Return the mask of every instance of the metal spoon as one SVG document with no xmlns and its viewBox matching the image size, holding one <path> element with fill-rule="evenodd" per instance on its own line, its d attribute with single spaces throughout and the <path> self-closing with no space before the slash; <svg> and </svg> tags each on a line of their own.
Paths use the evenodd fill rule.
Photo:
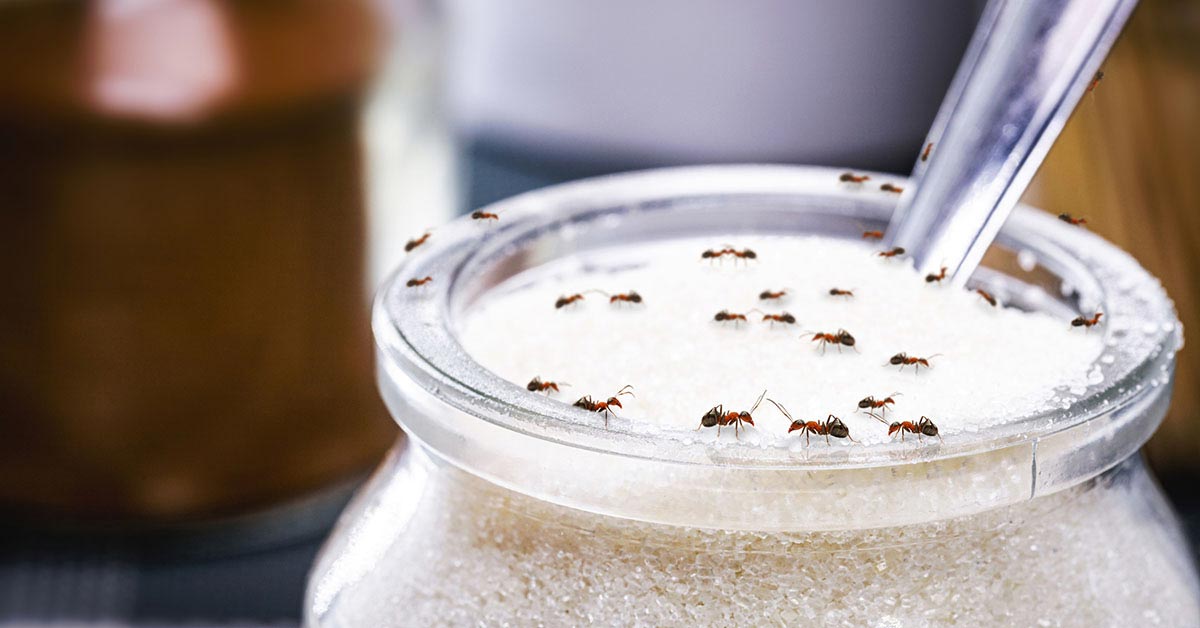
<svg viewBox="0 0 1200 628">
<path fill-rule="evenodd" d="M 905 247 L 921 273 L 947 266 L 954 285 L 963 286 L 1022 194 L 1078 102 L 1093 82 L 1096 72 L 1136 4 L 1136 0 L 990 0 L 926 141 L 933 143 L 928 162 L 918 159 L 908 192 L 901 197 L 887 232 L 889 245 Z"/>
</svg>

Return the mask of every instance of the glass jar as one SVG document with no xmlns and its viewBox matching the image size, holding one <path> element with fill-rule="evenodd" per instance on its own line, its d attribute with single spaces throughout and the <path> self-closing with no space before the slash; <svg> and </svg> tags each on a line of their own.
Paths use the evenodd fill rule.
<svg viewBox="0 0 1200 628">
<path fill-rule="evenodd" d="M 621 247 L 636 257 L 636 243 L 687 237 L 744 234 L 816 233 L 842 237 L 885 225 L 895 199 L 840 186 L 835 171 L 816 168 L 738 166 L 673 169 L 587 180 L 519 196 L 487 209 L 504 217 L 490 229 L 466 221 L 440 228 L 424 249 L 409 256 L 377 298 L 374 319 L 381 390 L 393 415 L 408 434 L 347 510 L 312 571 L 306 617 L 311 626 L 624 624 L 629 625 L 1195 625 L 1200 622 L 1200 585 L 1176 519 L 1137 454 L 1166 412 L 1182 331 L 1163 289 L 1132 258 L 1101 239 L 1026 207 L 1015 212 L 972 281 L 1003 297 L 1007 305 L 1070 317 L 1095 306 L 1106 315 L 1105 350 L 1093 366 L 1088 388 L 1057 390 L 1057 408 L 976 432 L 946 433 L 943 442 L 790 450 L 739 445 L 716 447 L 680 430 L 588 414 L 499 378 L 471 360 L 456 339 L 456 329 L 479 297 L 509 277 L 553 260 Z M 428 290 L 405 290 L 408 277 L 435 277 Z"/>
</svg>

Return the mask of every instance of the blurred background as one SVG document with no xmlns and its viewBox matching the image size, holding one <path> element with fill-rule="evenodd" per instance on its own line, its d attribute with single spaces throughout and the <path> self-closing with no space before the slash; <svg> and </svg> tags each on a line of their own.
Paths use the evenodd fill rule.
<svg viewBox="0 0 1200 628">
<path fill-rule="evenodd" d="M 373 287 L 403 255 L 403 242 L 465 210 L 526 190 L 579 177 L 647 167 L 697 163 L 778 162 L 909 172 L 984 4 L 980 1 L 664 0 L 660 2 L 519 0 L 10 0 L 0 3 L 0 493 L 0 625 L 38 626 L 105 621 L 112 625 L 295 625 L 308 564 L 342 504 L 398 435 L 374 393 L 368 311 Z M 1200 5 L 1190 0 L 1143 0 L 1104 67 L 1104 81 L 1081 103 L 1025 199 L 1048 210 L 1087 217 L 1089 227 L 1128 250 L 1165 283 L 1187 328 L 1200 329 L 1200 117 Z M 1189 522 L 1200 522 L 1200 366 L 1192 350 L 1181 352 L 1174 406 L 1148 450 L 1152 463 Z"/>
</svg>

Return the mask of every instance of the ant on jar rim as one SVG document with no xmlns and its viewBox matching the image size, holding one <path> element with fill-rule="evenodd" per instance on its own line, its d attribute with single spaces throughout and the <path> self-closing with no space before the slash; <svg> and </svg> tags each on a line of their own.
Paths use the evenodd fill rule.
<svg viewBox="0 0 1200 628">
<path fill-rule="evenodd" d="M 766 392 L 765 388 L 749 411 L 744 410 L 740 412 L 724 410 L 723 404 L 719 404 L 711 408 L 702 416 L 700 425 L 695 431 L 705 428 L 717 427 L 717 436 L 720 437 L 720 427 L 733 424 L 736 438 L 740 439 L 739 428 L 740 424 L 747 424 L 751 426 L 755 426 L 753 415 L 763 400 Z"/>
</svg>

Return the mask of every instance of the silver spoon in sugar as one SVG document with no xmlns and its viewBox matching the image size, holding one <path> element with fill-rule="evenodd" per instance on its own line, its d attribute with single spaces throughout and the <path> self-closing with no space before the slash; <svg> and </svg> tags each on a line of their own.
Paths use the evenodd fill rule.
<svg viewBox="0 0 1200 628">
<path fill-rule="evenodd" d="M 951 284 L 964 285 L 1032 178 L 1078 102 L 1089 89 L 1099 68 L 1135 5 L 1137 0 L 990 0 L 918 158 L 908 189 L 901 197 L 887 231 L 887 245 L 904 247 L 922 274 L 948 266 Z"/>
</svg>

